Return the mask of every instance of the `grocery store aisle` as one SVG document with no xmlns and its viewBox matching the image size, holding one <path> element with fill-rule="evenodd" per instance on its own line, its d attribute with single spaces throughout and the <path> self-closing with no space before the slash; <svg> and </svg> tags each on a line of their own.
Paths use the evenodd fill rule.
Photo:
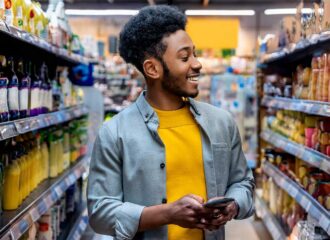
<svg viewBox="0 0 330 240">
<path fill-rule="evenodd" d="M 227 224 L 226 229 L 226 240 L 240 240 L 244 238 L 244 240 L 270 240 L 272 239 L 267 231 L 261 221 L 255 221 L 253 217 L 251 217 L 251 218 L 243 220 L 234 220 Z M 95 235 L 89 227 L 81 240 L 91 240 L 89 239 L 96 240 L 112 240 L 112 237 L 96 234 Z"/>
<path fill-rule="evenodd" d="M 253 216 L 251 218 L 243 220 L 234 220 L 230 222 L 226 225 L 226 240 L 240 240 L 244 238 L 244 240 L 270 240 L 272 239 L 265 227 L 261 221 L 255 221 Z"/>
</svg>

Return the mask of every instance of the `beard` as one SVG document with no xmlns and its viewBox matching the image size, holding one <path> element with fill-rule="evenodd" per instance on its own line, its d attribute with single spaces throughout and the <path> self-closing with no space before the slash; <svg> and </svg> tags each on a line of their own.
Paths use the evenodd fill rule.
<svg viewBox="0 0 330 240">
<path fill-rule="evenodd" d="M 197 97 L 197 96 L 199 92 L 198 90 L 194 93 L 190 93 L 188 92 L 182 87 L 178 84 L 180 81 L 179 79 L 172 74 L 171 73 L 166 63 L 162 60 L 161 59 L 161 63 L 163 68 L 164 73 L 164 77 L 161 83 L 163 88 L 169 92 L 177 96 L 182 97 L 188 97 L 193 98 Z"/>
</svg>

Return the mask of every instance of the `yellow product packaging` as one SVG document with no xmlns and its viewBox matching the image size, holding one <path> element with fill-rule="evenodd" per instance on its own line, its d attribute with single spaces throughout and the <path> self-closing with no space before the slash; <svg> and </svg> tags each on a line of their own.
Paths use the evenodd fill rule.
<svg viewBox="0 0 330 240">
<path fill-rule="evenodd" d="M 32 2 L 32 3 L 34 10 L 35 14 L 34 21 L 34 30 L 35 30 L 34 34 L 39 37 L 41 37 L 41 34 L 43 30 L 42 14 L 42 10 L 40 4 L 41 3 L 36 2 Z"/>
<path fill-rule="evenodd" d="M 15 159 L 10 165 L 6 167 L 4 177 L 5 178 L 4 182 L 3 203 L 3 209 L 6 210 L 14 210 L 18 208 L 20 203 L 19 189 L 20 179 L 20 169 L 18 164 Z"/>
<path fill-rule="evenodd" d="M 14 20 L 13 22 L 14 26 L 22 30 L 23 30 L 24 24 L 23 4 L 23 0 L 15 0 L 13 6 L 13 10 Z"/>
</svg>

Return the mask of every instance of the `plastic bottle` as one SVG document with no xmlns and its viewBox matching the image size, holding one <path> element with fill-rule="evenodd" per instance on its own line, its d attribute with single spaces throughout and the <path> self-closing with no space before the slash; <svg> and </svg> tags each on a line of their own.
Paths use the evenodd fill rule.
<svg viewBox="0 0 330 240">
<path fill-rule="evenodd" d="M 32 63 L 30 63 L 30 74 L 31 78 L 30 97 L 30 116 L 36 116 L 39 114 L 40 110 L 40 104 L 39 100 L 40 96 L 40 81 L 39 77 L 36 72 L 36 65 L 32 66 Z"/>
<path fill-rule="evenodd" d="M 49 176 L 49 161 L 50 161 L 49 157 L 49 153 L 45 134 L 47 133 L 42 133 L 41 138 L 41 149 L 43 165 L 43 180 L 48 178 Z"/>
<path fill-rule="evenodd" d="M 40 224 L 39 222 L 39 226 L 38 237 L 37 239 L 40 240 L 49 240 L 53 239 L 52 237 L 52 233 L 51 228 L 50 228 L 48 223 L 41 222 Z"/>
<path fill-rule="evenodd" d="M 57 165 L 58 173 L 62 173 L 64 169 L 64 162 L 63 145 L 63 132 L 60 130 L 59 130 L 56 132 L 57 136 Z"/>
<path fill-rule="evenodd" d="M 8 88 L 7 90 L 8 84 L 8 79 L 5 75 L 5 67 L 4 69 L 5 63 L 5 58 L 4 56 L 0 56 L 0 122 L 5 122 L 9 120 L 8 100 L 7 98 Z"/>
<path fill-rule="evenodd" d="M 32 0 L 25 0 L 26 14 L 25 12 L 26 16 L 28 25 L 27 26 L 27 31 L 31 33 L 31 34 L 35 34 L 35 13 L 34 6 L 31 1 Z"/>
<path fill-rule="evenodd" d="M 64 169 L 67 169 L 70 165 L 70 138 L 68 126 L 64 128 L 63 143 L 63 159 Z"/>
<path fill-rule="evenodd" d="M 16 71 L 18 79 L 19 85 L 19 111 L 20 109 L 19 114 L 20 118 L 24 118 L 28 116 L 29 95 L 29 92 L 30 78 L 28 74 L 27 67 L 22 60 L 18 62 L 17 67 L 17 71 Z"/>
<path fill-rule="evenodd" d="M 57 143 L 56 141 L 56 137 L 54 133 L 50 133 L 49 136 L 49 146 L 50 144 L 49 150 L 50 154 L 49 159 L 50 159 L 49 164 L 49 176 L 52 178 L 56 177 L 58 175 L 57 164 L 57 156 L 56 147 Z"/>
<path fill-rule="evenodd" d="M 5 0 L 0 0 L 0 20 L 4 21 L 5 19 Z"/>
<path fill-rule="evenodd" d="M 21 172 L 19 166 L 17 162 L 17 158 L 16 151 L 12 151 L 11 154 L 11 159 L 10 164 L 6 167 L 5 172 L 4 192 L 3 205 L 3 209 L 6 210 L 14 210 L 18 208 L 20 203 L 19 187 L 20 181 L 20 174 Z"/>
<path fill-rule="evenodd" d="M 5 17 L 5 21 L 8 26 L 13 26 L 13 19 L 14 21 L 13 16 L 14 18 L 13 13 L 13 0 L 4 0 L 5 6 L 5 11 L 4 13 Z"/>
<path fill-rule="evenodd" d="M 13 22 L 14 26 L 22 30 L 23 30 L 23 12 L 23 0 L 16 0 L 12 3 L 14 3 L 13 8 L 13 12 L 14 20 Z"/>
<path fill-rule="evenodd" d="M 18 79 L 16 74 L 14 70 L 14 63 L 13 58 L 8 58 L 7 67 L 7 75 L 9 80 L 8 87 L 8 102 L 9 110 L 10 120 L 15 120 L 19 118 L 19 100 L 18 83 Z"/>
<path fill-rule="evenodd" d="M 37 2 L 33 2 L 33 7 L 35 14 L 34 20 L 35 28 L 35 35 L 39 37 L 41 37 L 41 33 L 42 33 L 44 26 L 43 28 L 42 10 L 40 5 L 41 4 Z"/>
</svg>

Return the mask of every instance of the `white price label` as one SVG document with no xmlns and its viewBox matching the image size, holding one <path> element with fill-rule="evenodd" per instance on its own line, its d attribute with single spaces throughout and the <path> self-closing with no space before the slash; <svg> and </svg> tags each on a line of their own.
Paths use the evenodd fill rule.
<svg viewBox="0 0 330 240">
<path fill-rule="evenodd" d="M 55 192 L 56 192 L 58 196 L 62 196 L 63 192 L 60 186 L 56 186 L 58 187 L 55 187 Z"/>
<path fill-rule="evenodd" d="M 52 198 L 51 194 L 49 194 L 44 200 L 47 207 L 48 208 L 50 208 L 54 203 L 55 202 Z"/>
<path fill-rule="evenodd" d="M 31 216 L 32 221 L 35 222 L 39 219 L 41 215 L 40 215 L 38 210 L 35 206 L 33 209 L 31 209 L 29 213 Z"/>
</svg>

